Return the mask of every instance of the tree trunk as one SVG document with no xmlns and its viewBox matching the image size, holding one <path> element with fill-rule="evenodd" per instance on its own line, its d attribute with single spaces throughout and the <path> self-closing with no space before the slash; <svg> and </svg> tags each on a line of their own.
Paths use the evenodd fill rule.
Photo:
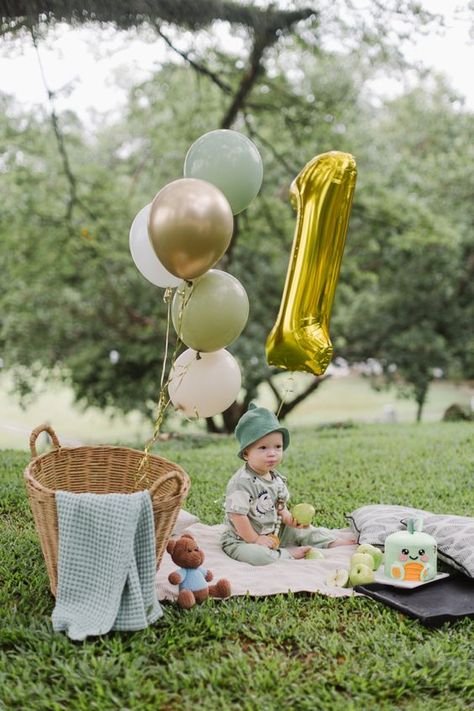
<svg viewBox="0 0 474 711">
<path fill-rule="evenodd" d="M 222 413 L 223 421 L 223 426 L 219 427 L 216 423 L 213 417 L 206 418 L 206 428 L 209 433 L 221 433 L 232 434 L 237 423 L 242 415 L 247 410 L 248 402 L 245 398 L 242 404 L 236 401 Z"/>
<path fill-rule="evenodd" d="M 234 431 L 238 421 L 247 409 L 247 405 L 245 399 L 244 402 L 240 403 L 236 401 L 226 410 L 222 414 L 224 422 L 224 428 L 225 432 L 230 434 Z"/>
<path fill-rule="evenodd" d="M 214 421 L 215 420 L 211 417 L 207 417 L 206 420 L 206 424 L 207 432 L 213 434 L 217 434 L 222 433 L 222 429 L 219 428 Z"/>
<path fill-rule="evenodd" d="M 423 384 L 418 387 L 416 391 L 416 401 L 417 405 L 416 422 L 421 422 L 423 408 L 425 403 L 428 390 L 428 384 Z"/>
</svg>

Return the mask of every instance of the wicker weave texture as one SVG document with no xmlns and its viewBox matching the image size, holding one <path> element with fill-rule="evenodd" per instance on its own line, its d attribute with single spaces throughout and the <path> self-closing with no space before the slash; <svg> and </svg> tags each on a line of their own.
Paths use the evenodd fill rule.
<svg viewBox="0 0 474 711">
<path fill-rule="evenodd" d="M 137 472 L 144 455 L 142 451 L 116 446 L 84 446 L 71 448 L 61 447 L 53 429 L 47 425 L 41 425 L 34 430 L 30 438 L 31 460 L 24 473 L 29 500 L 47 569 L 52 593 L 56 594 L 57 581 L 58 527 L 55 494 L 57 490 L 79 493 L 131 493 L 135 491 L 148 489 L 151 496 L 155 528 L 157 568 L 160 563 L 168 540 L 173 530 L 182 503 L 188 493 L 190 484 L 188 475 L 179 465 L 156 455 L 148 455 L 144 476 L 136 487 Z M 44 430 L 50 435 L 54 449 L 42 455 L 37 455 L 35 443 L 38 436 Z"/>
</svg>

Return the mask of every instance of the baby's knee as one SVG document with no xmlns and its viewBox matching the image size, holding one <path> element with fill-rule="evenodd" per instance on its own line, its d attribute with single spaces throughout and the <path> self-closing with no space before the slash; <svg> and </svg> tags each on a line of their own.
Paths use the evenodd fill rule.
<svg viewBox="0 0 474 711">
<path fill-rule="evenodd" d="M 264 566 L 273 563 L 277 558 L 274 552 L 270 549 L 264 546 L 254 544 L 251 551 L 249 551 L 249 557 L 248 561 L 251 565 L 258 566 Z"/>
<path fill-rule="evenodd" d="M 228 546 L 224 545 L 222 548 L 227 555 L 235 560 L 255 566 L 262 566 L 270 564 L 276 561 L 279 557 L 279 553 L 261 545 L 255 544 L 239 543 L 241 544 Z"/>
</svg>

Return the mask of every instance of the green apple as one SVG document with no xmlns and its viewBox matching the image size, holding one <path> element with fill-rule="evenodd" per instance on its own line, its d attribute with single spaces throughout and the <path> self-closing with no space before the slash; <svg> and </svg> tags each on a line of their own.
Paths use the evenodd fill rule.
<svg viewBox="0 0 474 711">
<path fill-rule="evenodd" d="M 323 554 L 320 550 L 313 548 L 312 548 L 304 555 L 305 559 L 324 559 L 324 555 Z"/>
<path fill-rule="evenodd" d="M 345 569 L 339 568 L 329 574 L 326 579 L 326 585 L 333 587 L 347 587 L 349 580 L 349 572 Z"/>
<path fill-rule="evenodd" d="M 381 550 L 374 546 L 370 544 L 362 544 L 358 546 L 356 553 L 358 554 L 361 553 L 366 553 L 371 554 L 374 560 L 374 564 L 373 569 L 377 571 L 382 563 L 383 559 L 383 554 Z"/>
<path fill-rule="evenodd" d="M 369 569 L 373 570 L 375 565 L 374 559 L 372 555 L 368 553 L 359 553 L 357 552 L 352 555 L 351 560 L 351 567 L 357 564 L 361 564 L 366 565 Z"/>
<path fill-rule="evenodd" d="M 375 577 L 372 568 L 362 563 L 357 563 L 352 566 L 349 574 L 349 578 L 351 586 L 367 584 L 374 582 Z"/>
<path fill-rule="evenodd" d="M 297 522 L 299 524 L 305 526 L 310 525 L 313 518 L 315 514 L 315 508 L 311 504 L 303 503 L 299 503 L 293 507 L 292 512 L 291 511 L 293 517 Z"/>
</svg>

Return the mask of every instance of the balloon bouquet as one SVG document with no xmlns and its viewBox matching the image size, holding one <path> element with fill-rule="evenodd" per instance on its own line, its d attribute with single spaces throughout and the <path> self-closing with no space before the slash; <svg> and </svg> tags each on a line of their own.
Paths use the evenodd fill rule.
<svg viewBox="0 0 474 711">
<path fill-rule="evenodd" d="M 241 373 L 236 360 L 226 349 L 241 333 L 248 319 L 249 303 L 245 289 L 235 277 L 214 267 L 226 251 L 232 238 L 233 216 L 246 208 L 259 192 L 263 175 L 262 161 L 256 146 L 244 135 L 232 130 L 215 130 L 201 136 L 189 149 L 184 162 L 184 177 L 168 184 L 135 216 L 130 231 L 130 250 L 137 269 L 152 284 L 165 289 L 165 299 L 168 303 L 168 326 L 171 319 L 179 339 L 188 348 L 181 355 L 173 354 L 168 381 L 164 382 L 167 353 L 166 349 L 154 435 L 145 452 L 154 441 L 169 401 L 186 417 L 211 417 L 224 411 L 235 401 L 241 386 Z M 323 374 L 331 361 L 333 350 L 329 335 L 329 321 L 344 248 L 357 172 L 354 158 L 348 153 L 331 151 L 313 158 L 292 182 L 290 200 L 297 213 L 295 235 L 279 315 L 266 343 L 267 363 L 283 369 Z"/>
<path fill-rule="evenodd" d="M 134 263 L 143 276 L 154 285 L 163 288 L 170 307 L 172 322 L 179 339 L 187 348 L 176 360 L 172 359 L 169 380 L 164 384 L 164 369 L 162 377 L 158 416 L 155 433 L 170 399 L 177 411 L 188 417 L 211 417 L 224 411 L 235 401 L 241 386 L 241 373 L 236 360 L 226 348 L 240 335 L 248 319 L 249 302 L 245 289 L 237 279 L 224 271 L 213 268 L 227 250 L 233 234 L 233 216 L 245 209 L 256 196 L 262 183 L 263 169 L 261 157 L 255 145 L 244 135 L 232 130 L 214 130 L 200 137 L 189 149 L 184 162 L 184 178 L 175 180 L 162 188 L 151 203 L 142 208 L 133 221 L 130 231 L 130 250 Z"/>
</svg>

